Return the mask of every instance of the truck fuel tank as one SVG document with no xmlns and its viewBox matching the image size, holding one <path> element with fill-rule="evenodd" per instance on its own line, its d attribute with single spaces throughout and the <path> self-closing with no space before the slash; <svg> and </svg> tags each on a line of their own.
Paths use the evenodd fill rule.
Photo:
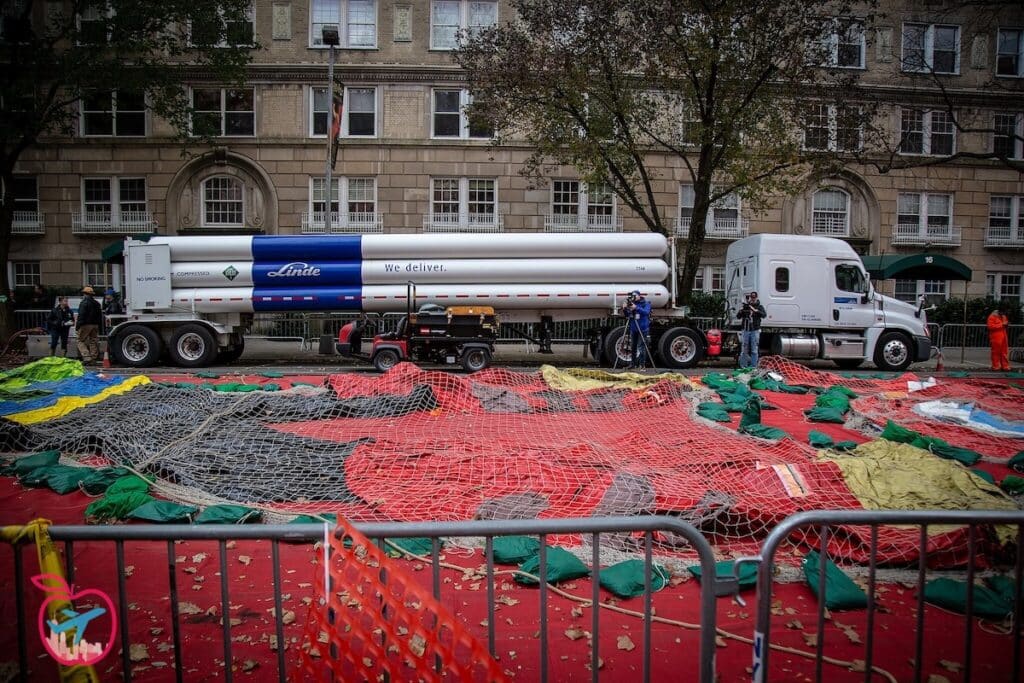
<svg viewBox="0 0 1024 683">
<path fill-rule="evenodd" d="M 818 357 L 820 352 L 820 343 L 817 336 L 805 334 L 778 334 L 772 339 L 771 350 L 773 354 L 795 359 L 813 359 Z"/>
</svg>

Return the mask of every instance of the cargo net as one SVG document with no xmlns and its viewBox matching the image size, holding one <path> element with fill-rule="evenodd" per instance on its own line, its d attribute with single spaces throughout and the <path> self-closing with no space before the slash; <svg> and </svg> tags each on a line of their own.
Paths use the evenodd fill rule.
<svg viewBox="0 0 1024 683">
<path fill-rule="evenodd" d="M 124 466 L 155 480 L 154 490 L 175 501 L 203 505 L 229 503 L 261 508 L 269 521 L 284 521 L 298 514 L 334 515 L 354 521 L 445 521 L 657 514 L 695 524 L 726 554 L 755 552 L 761 538 L 781 520 L 797 511 L 862 507 L 835 463 L 817 458 L 813 447 L 789 438 L 772 441 L 745 435 L 697 416 L 696 406 L 714 395 L 677 373 L 651 376 L 547 368 L 525 374 L 494 368 L 468 375 L 423 370 L 403 363 L 384 375 L 338 375 L 327 377 L 321 387 L 299 387 L 283 392 L 226 393 L 149 384 L 55 420 L 29 425 L 0 420 L 0 451 L 30 452 L 53 448 L 79 461 L 101 454 L 106 463 Z M 916 556 L 917 532 L 894 530 L 882 535 L 879 559 L 910 560 Z M 831 536 L 832 553 L 858 561 L 868 557 L 869 530 L 853 528 Z M 667 533 L 657 537 L 661 550 L 688 556 L 689 545 Z M 627 534 L 607 538 L 626 552 L 635 552 L 637 540 Z M 579 538 L 563 537 L 552 542 L 579 543 Z"/>
</svg>

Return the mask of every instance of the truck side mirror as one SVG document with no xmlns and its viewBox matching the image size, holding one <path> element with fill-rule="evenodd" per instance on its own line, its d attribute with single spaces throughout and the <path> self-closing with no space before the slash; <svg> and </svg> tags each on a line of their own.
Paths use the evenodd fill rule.
<svg viewBox="0 0 1024 683">
<path fill-rule="evenodd" d="M 870 292 L 866 292 L 861 294 L 860 301 L 861 304 L 865 304 L 869 303 L 870 299 Z"/>
</svg>

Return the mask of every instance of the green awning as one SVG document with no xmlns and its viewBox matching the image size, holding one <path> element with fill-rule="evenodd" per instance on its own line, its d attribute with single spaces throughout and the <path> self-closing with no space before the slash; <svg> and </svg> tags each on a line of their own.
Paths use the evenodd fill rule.
<svg viewBox="0 0 1024 683">
<path fill-rule="evenodd" d="M 895 279 L 972 280 L 972 271 L 968 266 L 953 258 L 944 255 L 920 253 L 922 254 L 867 256 L 862 256 L 862 262 L 872 279 L 882 280 Z"/>
<path fill-rule="evenodd" d="M 123 260 L 123 252 L 124 240 L 120 240 L 107 245 L 101 252 L 101 259 L 106 262 L 115 261 L 119 262 Z M 152 238 L 153 233 L 141 233 L 129 236 L 133 239 L 144 241 L 148 241 L 151 236 Z"/>
</svg>

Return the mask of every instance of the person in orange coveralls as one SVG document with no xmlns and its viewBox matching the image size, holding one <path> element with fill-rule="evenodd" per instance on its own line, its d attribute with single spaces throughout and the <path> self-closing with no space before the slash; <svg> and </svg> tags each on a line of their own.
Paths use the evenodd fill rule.
<svg viewBox="0 0 1024 683">
<path fill-rule="evenodd" d="M 1007 329 L 1009 322 L 1003 306 L 1001 305 L 990 314 L 987 320 L 991 350 L 991 360 L 992 370 L 997 371 L 1001 370 L 1006 371 L 1010 370 L 1009 359 Z"/>
</svg>

